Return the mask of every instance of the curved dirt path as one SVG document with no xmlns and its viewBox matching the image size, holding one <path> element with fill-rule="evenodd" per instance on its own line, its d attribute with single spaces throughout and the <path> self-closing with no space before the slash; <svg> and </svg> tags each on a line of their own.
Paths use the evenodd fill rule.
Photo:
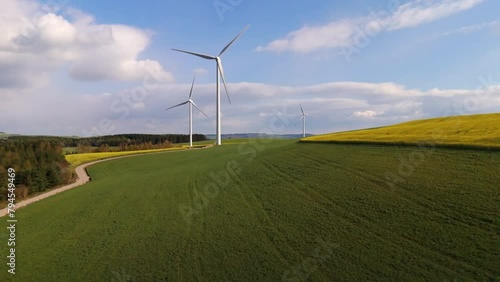
<svg viewBox="0 0 500 282">
<path fill-rule="evenodd" d="M 84 184 L 90 181 L 90 176 L 87 174 L 86 169 L 89 166 L 101 162 L 119 158 L 119 157 L 115 158 L 105 159 L 83 164 L 75 168 L 75 172 L 77 175 L 77 180 L 73 183 L 51 190 L 50 191 L 36 196 L 22 201 L 15 203 L 15 210 L 26 206 L 30 204 L 49 197 L 65 191 L 76 187 Z M 0 218 L 8 214 L 8 208 L 3 208 L 5 209 L 0 210 Z"/>
<path fill-rule="evenodd" d="M 128 155 L 99 160 L 83 164 L 75 168 L 75 172 L 77 175 L 77 179 L 74 183 L 68 184 L 50 191 L 28 199 L 15 203 L 15 210 L 17 210 L 28 205 L 38 201 L 52 196 L 70 189 L 77 187 L 86 183 L 90 181 L 90 177 L 87 173 L 86 168 L 94 164 L 98 163 L 122 158 L 131 157 L 149 154 L 156 154 L 170 152 L 174 152 L 185 151 L 183 150 L 178 150 L 174 151 L 168 151 L 142 154 L 138 154 Z M 8 208 L 0 209 L 0 218 L 6 216 L 8 213 Z M 201 149 L 200 147 L 195 149 Z"/>
</svg>

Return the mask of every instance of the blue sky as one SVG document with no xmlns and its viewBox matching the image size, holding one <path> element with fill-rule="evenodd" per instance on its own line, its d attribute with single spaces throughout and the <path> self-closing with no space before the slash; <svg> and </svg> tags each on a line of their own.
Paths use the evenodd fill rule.
<svg viewBox="0 0 500 282">
<path fill-rule="evenodd" d="M 215 63 L 170 50 L 177 48 L 214 55 L 249 23 L 251 27 L 222 57 L 232 103 L 222 100 L 223 133 L 250 132 L 299 133 L 302 128 L 292 125 L 300 112 L 299 103 L 313 115 L 308 121 L 308 132 L 315 134 L 396 123 L 421 118 L 500 111 L 500 75 L 498 65 L 500 54 L 500 2 L 492 0 L 446 0 L 322 1 L 315 3 L 308 1 L 190 0 L 184 1 L 108 1 L 80 0 L 22 1 L 0 0 L 2 7 L 0 23 L 0 109 L 3 113 L 0 122 L 0 131 L 25 134 L 82 135 L 116 134 L 128 132 L 147 133 L 187 133 L 187 109 L 180 108 L 164 112 L 165 108 L 186 100 L 193 75 L 197 75 L 194 100 L 211 117 L 207 119 L 200 114 L 195 115 L 195 132 L 213 133 L 215 129 L 214 83 Z M 151 83 L 144 85 L 146 77 Z"/>
</svg>

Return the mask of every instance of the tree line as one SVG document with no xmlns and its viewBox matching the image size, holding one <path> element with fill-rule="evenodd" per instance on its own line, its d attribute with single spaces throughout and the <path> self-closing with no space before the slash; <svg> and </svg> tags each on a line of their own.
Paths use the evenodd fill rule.
<svg viewBox="0 0 500 282">
<path fill-rule="evenodd" d="M 121 134 L 119 135 L 80 138 L 74 137 L 40 136 L 11 136 L 5 139 L 0 139 L 0 202 L 6 199 L 8 182 L 7 177 L 7 168 L 14 168 L 16 172 L 16 197 L 23 198 L 30 194 L 44 191 L 54 187 L 72 182 L 75 177 L 74 171 L 64 158 L 63 147 L 76 147 L 78 153 L 117 151 L 122 151 L 167 148 L 176 143 L 184 143 L 189 141 L 189 135 L 171 134 L 160 135 L 146 134 Z M 201 134 L 193 134 L 193 141 L 202 141 L 207 140 L 206 136 Z"/>
<path fill-rule="evenodd" d="M 10 136 L 7 140 L 22 141 L 26 140 L 33 141 L 57 141 L 62 147 L 76 147 L 79 145 L 86 145 L 94 147 L 98 147 L 102 144 L 106 144 L 115 147 L 125 144 L 130 145 L 137 145 L 150 142 L 153 145 L 158 145 L 166 142 L 175 143 L 185 143 L 189 142 L 189 135 L 177 134 L 120 134 L 116 135 L 101 136 L 87 137 L 71 137 L 49 136 Z M 204 134 L 193 134 L 193 141 L 204 141 L 208 139 Z"/>
<path fill-rule="evenodd" d="M 38 140 L 30 141 L 13 141 L 7 140 L 0 140 L 0 200 L 5 200 L 7 193 L 7 172 L 8 168 L 13 168 L 16 172 L 15 182 L 16 188 L 16 196 L 22 198 L 32 193 L 45 191 L 46 189 L 71 182 L 74 176 L 73 170 L 65 160 L 61 144 L 55 141 Z"/>
</svg>

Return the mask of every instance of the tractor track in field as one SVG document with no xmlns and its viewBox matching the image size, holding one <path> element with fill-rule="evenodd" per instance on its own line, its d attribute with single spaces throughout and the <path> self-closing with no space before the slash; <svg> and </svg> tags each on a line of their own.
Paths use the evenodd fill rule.
<svg viewBox="0 0 500 282">
<path fill-rule="evenodd" d="M 279 238 L 285 241 L 286 239 L 283 233 L 276 225 L 273 221 L 269 213 L 265 208 L 262 203 L 262 198 L 258 196 L 253 189 L 249 189 L 248 185 L 246 189 L 242 189 L 238 185 L 238 192 L 241 198 L 245 203 L 252 215 L 260 221 L 258 222 L 262 222 L 264 226 L 277 233 Z M 260 231 L 266 236 L 268 240 L 274 247 L 273 251 L 278 255 L 279 259 L 283 265 L 290 265 L 290 261 L 286 254 L 283 252 L 281 247 L 277 245 L 273 239 L 276 239 L 276 237 L 270 235 L 268 229 L 266 232 Z M 265 163 L 260 164 L 269 169 Z"/>
<path fill-rule="evenodd" d="M 455 216 L 450 218 L 450 213 L 455 213 L 457 210 L 441 206 L 432 205 L 430 199 L 421 194 L 411 190 L 399 187 L 399 189 L 392 191 L 395 197 L 409 204 L 415 204 L 424 210 L 432 210 L 435 215 L 445 218 L 451 221 L 455 224 L 467 227 L 472 227 L 478 229 L 482 232 L 489 234 L 492 231 L 471 223 L 476 222 L 470 216 L 466 216 L 469 222 L 463 222 L 464 217 L 458 218 Z M 385 182 L 382 177 L 372 173 L 359 169 L 355 166 L 347 166 L 331 161 L 326 161 L 323 158 L 309 154 L 298 153 L 301 159 L 308 160 L 314 163 L 327 164 L 339 168 L 345 173 L 349 174 L 355 177 L 369 181 L 384 189 Z M 404 189 L 404 194 L 397 190 Z"/>
<path fill-rule="evenodd" d="M 419 249 L 424 251 L 426 255 L 421 257 L 427 262 L 434 264 L 449 271 L 454 272 L 454 270 L 444 265 L 441 261 L 450 260 L 456 264 L 469 269 L 488 274 L 487 270 L 473 266 L 469 262 L 465 261 L 460 258 L 453 257 L 452 255 L 430 247 L 419 242 L 388 229 L 374 231 L 376 230 L 374 222 L 357 214 L 350 212 L 345 208 L 337 206 L 338 211 L 343 212 L 349 219 L 345 218 L 343 222 L 354 227 L 359 227 L 355 222 L 362 222 L 369 228 L 364 228 L 365 232 L 370 234 L 385 244 L 391 245 L 398 249 L 404 250 L 408 245 L 412 245 L 414 250 L 404 252 L 410 254 Z M 327 164 L 339 168 L 344 172 L 354 176 L 379 185 L 381 182 L 377 176 L 358 169 L 353 166 L 344 167 L 334 162 L 328 161 L 318 157 L 306 154 L 298 154 L 299 158 L 317 163 Z M 269 161 L 264 161 L 263 164 L 267 169 L 282 178 L 290 178 L 290 174 L 285 171 L 278 169 Z M 300 193 L 304 196 L 310 199 L 311 196 L 319 196 L 310 194 L 311 191 L 306 192 L 299 188 Z M 413 200 L 401 195 L 394 195 L 399 198 L 411 204 Z M 387 235 L 393 238 L 397 238 L 395 242 L 387 239 Z M 441 262 L 436 262 L 431 257 L 439 257 Z M 291 178 L 297 181 L 301 179 L 291 174 Z M 417 206 L 430 208 L 425 205 L 417 204 Z M 329 211 L 321 206 L 317 206 L 322 210 Z M 443 213 L 437 212 L 437 214 L 444 217 Z M 459 221 L 455 223 L 467 226 Z M 421 197 L 413 192 L 414 196 Z M 328 202 L 333 203 L 329 198 Z"/>
<path fill-rule="evenodd" d="M 75 173 L 77 174 L 77 178 L 75 182 L 56 188 L 42 194 L 24 200 L 20 202 L 15 202 L 15 209 L 16 211 L 21 208 L 36 202 L 42 200 L 60 193 L 77 187 L 89 182 L 91 178 L 86 169 L 90 166 L 99 163 L 107 161 L 119 159 L 144 155 L 166 153 L 184 151 L 186 150 L 176 150 L 174 151 L 168 151 L 148 153 L 136 154 L 121 156 L 99 160 L 94 161 L 80 165 L 75 168 Z M 8 207 L 0 210 L 0 218 L 6 216 L 8 213 Z M 192 148 L 195 149 L 204 149 L 205 147 L 201 148 Z"/>
</svg>

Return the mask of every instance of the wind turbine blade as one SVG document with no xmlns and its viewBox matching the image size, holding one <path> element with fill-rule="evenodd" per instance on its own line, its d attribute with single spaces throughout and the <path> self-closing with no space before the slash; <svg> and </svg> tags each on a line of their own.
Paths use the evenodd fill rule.
<svg viewBox="0 0 500 282">
<path fill-rule="evenodd" d="M 245 27 L 234 39 L 225 46 L 219 54 L 218 56 L 221 56 L 235 41 L 251 26 L 249 25 Z"/>
<path fill-rule="evenodd" d="M 199 53 L 177 49 L 172 49 L 172 50 L 185 53 L 197 56 L 202 58 L 212 60 L 216 58 L 213 56 L 208 55 Z"/>
<path fill-rule="evenodd" d="M 191 100 L 193 88 L 195 80 L 195 75 L 192 82 L 191 90 L 190 88 L 189 100 Z"/>
<path fill-rule="evenodd" d="M 187 102 L 180 103 L 174 106 L 170 107 L 165 110 L 167 110 L 180 106 L 188 103 L 190 101 L 185 101 Z"/>
<path fill-rule="evenodd" d="M 219 72 L 222 79 L 223 84 L 225 89 L 226 95 L 230 104 L 231 104 L 231 102 L 228 91 L 226 83 L 223 69 L 222 64 L 220 58 L 217 61 Z"/>
<path fill-rule="evenodd" d="M 301 104 L 299 104 L 301 109 L 302 114 L 304 114 L 304 111 Z"/>
<path fill-rule="evenodd" d="M 202 113 L 208 118 L 209 118 L 208 115 L 205 114 L 192 100 L 191 103 L 191 104 Z"/>
</svg>

